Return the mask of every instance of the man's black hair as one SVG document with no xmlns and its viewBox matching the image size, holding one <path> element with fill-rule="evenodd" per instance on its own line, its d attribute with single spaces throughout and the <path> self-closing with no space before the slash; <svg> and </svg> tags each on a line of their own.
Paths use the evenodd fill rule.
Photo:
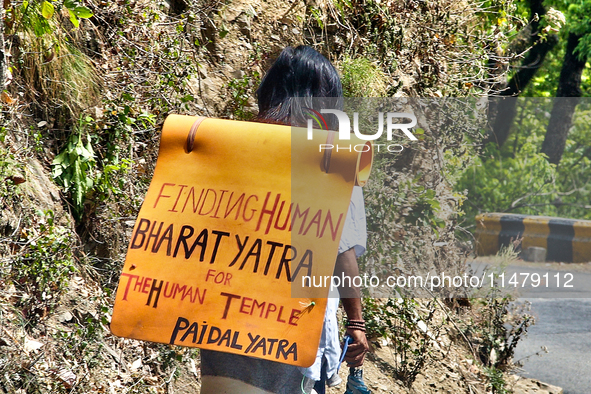
<svg viewBox="0 0 591 394">
<path fill-rule="evenodd" d="M 264 77 L 256 93 L 259 106 L 259 120 L 288 124 L 305 127 L 309 115 L 305 109 L 310 108 L 317 110 L 324 108 L 343 109 L 343 92 L 339 74 L 329 60 L 311 47 L 302 45 L 295 48 L 291 47 L 286 47 Z M 334 130 L 338 124 L 336 119 L 333 115 L 325 116 L 329 128 Z"/>
</svg>

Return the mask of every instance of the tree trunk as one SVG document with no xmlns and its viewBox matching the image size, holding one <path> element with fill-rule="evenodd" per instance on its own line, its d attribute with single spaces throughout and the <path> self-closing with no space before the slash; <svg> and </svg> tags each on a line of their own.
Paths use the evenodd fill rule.
<svg viewBox="0 0 591 394">
<path fill-rule="evenodd" d="M 548 52 L 555 47 L 558 42 L 558 35 L 549 35 L 545 41 L 539 42 L 539 37 L 536 32 L 536 37 L 534 42 L 534 46 L 530 51 L 524 60 L 519 70 L 512 78 L 509 82 L 507 88 L 501 92 L 501 96 L 515 96 L 521 93 L 529 83 L 543 63 Z"/>
<path fill-rule="evenodd" d="M 568 39 L 566 51 L 563 64 L 560 75 L 558 88 L 556 94 L 557 98 L 552 109 L 550 120 L 547 129 L 541 152 L 546 154 L 550 163 L 558 164 L 562 158 L 569 130 L 572 126 L 573 116 L 576 107 L 580 100 L 582 93 L 580 88 L 582 75 L 586 61 L 586 57 L 574 52 L 582 36 L 570 33 Z"/>
<path fill-rule="evenodd" d="M 533 21 L 529 29 L 530 33 L 529 45 L 533 46 L 526 57 L 517 73 L 513 75 L 506 88 L 500 91 L 500 97 L 492 97 L 489 106 L 489 122 L 491 129 L 485 143 L 493 141 L 497 143 L 499 147 L 503 145 L 509 136 L 511 126 L 515 117 L 517 101 L 515 97 L 519 95 L 526 87 L 543 63 L 546 56 L 551 49 L 558 43 L 558 39 L 557 35 L 549 35 L 545 41 L 540 42 L 539 27 L 539 19 L 536 20 L 536 14 L 539 18 L 547 12 L 543 6 L 543 0 L 537 0 L 530 3 L 530 16 Z"/>
</svg>

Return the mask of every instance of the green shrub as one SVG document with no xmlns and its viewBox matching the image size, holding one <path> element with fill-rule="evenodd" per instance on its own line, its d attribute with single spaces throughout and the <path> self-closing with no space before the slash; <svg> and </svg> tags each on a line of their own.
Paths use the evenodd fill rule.
<svg viewBox="0 0 591 394">
<path fill-rule="evenodd" d="M 34 217 L 35 222 L 23 230 L 17 244 L 21 246 L 20 252 L 14 255 L 9 277 L 21 291 L 24 295 L 18 303 L 26 317 L 35 315 L 43 316 L 57 305 L 60 295 L 66 288 L 71 274 L 76 271 L 72 251 L 72 245 L 75 238 L 73 233 L 67 228 L 54 223 L 54 212 L 46 211 Z"/>
<path fill-rule="evenodd" d="M 371 62 L 368 58 L 362 57 L 357 58 L 345 57 L 340 66 L 342 74 L 342 79 L 343 89 L 345 97 L 387 97 L 388 84 L 386 77 L 382 70 L 376 64 Z"/>
<path fill-rule="evenodd" d="M 434 299 L 421 304 L 417 300 L 410 298 L 392 298 L 384 299 L 364 298 L 363 303 L 363 315 L 366 322 L 367 336 L 371 341 L 382 337 L 388 343 L 390 343 L 396 356 L 394 364 L 394 376 L 406 386 L 411 387 L 417 376 L 432 357 L 431 351 L 433 347 L 432 343 L 442 325 L 435 323 L 434 318 L 437 305 Z"/>
<path fill-rule="evenodd" d="M 456 190 L 462 191 L 467 190 L 468 194 L 464 207 L 467 217 L 472 219 L 481 212 L 508 212 L 529 214 L 550 213 L 543 204 L 552 201 L 556 172 L 556 167 L 548 162 L 545 155 L 537 152 L 536 146 L 532 143 L 526 143 L 517 154 L 499 149 L 494 143 L 489 143 L 485 149 L 482 155 L 476 159 L 473 165 L 466 169 L 456 186 Z"/>
</svg>

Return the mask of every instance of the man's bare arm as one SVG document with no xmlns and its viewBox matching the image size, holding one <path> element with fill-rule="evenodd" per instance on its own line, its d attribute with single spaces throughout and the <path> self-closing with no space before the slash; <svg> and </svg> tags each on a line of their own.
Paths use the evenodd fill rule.
<svg viewBox="0 0 591 394">
<path fill-rule="evenodd" d="M 365 354 L 369 350 L 367 339 L 364 331 L 348 328 L 346 332 L 353 340 L 354 343 L 350 344 L 345 358 L 349 366 L 353 367 L 362 365 L 364 360 Z M 339 290 L 341 301 L 345 310 L 348 320 L 363 320 L 360 293 L 360 288 L 344 286 L 342 282 Z M 336 262 L 334 274 L 339 277 L 347 276 L 351 277 L 351 282 L 355 276 L 359 276 L 359 270 L 354 249 L 352 248 L 338 255 Z"/>
</svg>

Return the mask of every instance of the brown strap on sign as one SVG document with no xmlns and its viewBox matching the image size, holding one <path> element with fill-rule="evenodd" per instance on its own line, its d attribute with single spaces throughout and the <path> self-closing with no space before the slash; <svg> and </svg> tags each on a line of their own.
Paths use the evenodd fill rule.
<svg viewBox="0 0 591 394">
<path fill-rule="evenodd" d="M 325 149 L 324 152 L 324 156 L 323 165 L 325 173 L 328 173 L 329 171 L 332 148 L 330 149 Z M 334 136 L 335 132 L 329 130 L 327 137 L 326 145 L 332 145 L 334 141 Z"/>
<path fill-rule="evenodd" d="M 207 117 L 202 117 L 200 116 L 192 125 L 188 135 L 187 138 L 185 149 L 186 153 L 191 153 L 194 148 L 194 144 L 197 130 L 200 125 L 206 118 Z"/>
</svg>

